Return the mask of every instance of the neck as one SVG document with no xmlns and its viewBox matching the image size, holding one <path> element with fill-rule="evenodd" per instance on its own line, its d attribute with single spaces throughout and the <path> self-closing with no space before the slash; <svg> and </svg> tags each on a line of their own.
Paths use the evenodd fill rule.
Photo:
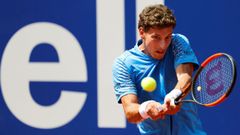
<svg viewBox="0 0 240 135">
<path fill-rule="evenodd" d="M 140 46 L 139 44 L 139 47 L 138 47 L 140 51 L 142 51 L 143 52 L 145 48 L 143 42 Z"/>
</svg>

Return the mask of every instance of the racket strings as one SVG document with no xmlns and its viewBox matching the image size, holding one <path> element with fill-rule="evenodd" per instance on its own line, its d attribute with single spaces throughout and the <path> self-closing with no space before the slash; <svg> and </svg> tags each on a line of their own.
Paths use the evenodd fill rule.
<svg viewBox="0 0 240 135">
<path fill-rule="evenodd" d="M 193 86 L 193 96 L 197 102 L 201 103 L 202 104 L 207 104 L 212 103 L 216 101 L 224 95 L 228 91 L 232 84 L 233 76 L 233 66 L 231 60 L 227 59 L 229 58 L 223 55 L 211 61 L 203 68 L 201 72 L 196 79 Z"/>
</svg>

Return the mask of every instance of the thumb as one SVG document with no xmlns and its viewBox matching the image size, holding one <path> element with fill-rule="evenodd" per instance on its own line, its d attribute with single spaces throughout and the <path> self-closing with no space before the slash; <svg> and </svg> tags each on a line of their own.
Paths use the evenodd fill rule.
<svg viewBox="0 0 240 135">
<path fill-rule="evenodd" d="M 167 98 L 169 99 L 166 99 L 165 104 L 166 104 L 166 108 L 170 108 L 171 103 L 171 99 Z"/>
</svg>

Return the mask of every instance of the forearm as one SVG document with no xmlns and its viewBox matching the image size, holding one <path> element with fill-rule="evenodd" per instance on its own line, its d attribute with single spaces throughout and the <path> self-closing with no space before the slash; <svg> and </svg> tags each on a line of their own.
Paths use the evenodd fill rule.
<svg viewBox="0 0 240 135">
<path fill-rule="evenodd" d="M 137 123 L 142 121 L 148 118 L 153 119 L 151 120 L 156 120 L 160 118 L 160 119 L 164 119 L 165 115 L 165 108 L 160 103 L 153 100 L 149 100 L 144 102 L 140 104 L 138 102 L 137 96 L 132 94 L 128 94 L 130 95 L 123 96 L 121 99 L 124 110 L 126 117 L 127 118 L 129 122 L 133 123 Z"/>
<path fill-rule="evenodd" d="M 127 120 L 131 123 L 138 123 L 144 120 L 139 113 L 139 109 L 140 105 L 136 103 L 133 103 L 129 105 L 125 107 L 124 106 L 124 110 Z"/>
<path fill-rule="evenodd" d="M 193 69 L 193 65 L 191 64 L 183 64 L 179 66 L 179 68 L 178 66 L 176 70 L 177 74 L 177 79 L 178 81 L 175 87 L 175 89 L 178 89 L 182 91 L 183 93 L 188 90 L 189 86 L 191 85 L 192 75 Z"/>
<path fill-rule="evenodd" d="M 188 89 L 191 84 L 191 79 L 192 79 L 190 75 L 186 73 L 185 74 L 181 74 L 181 75 L 178 80 L 177 85 L 176 83 L 175 89 L 178 89 L 182 91 L 183 92 L 184 92 Z"/>
<path fill-rule="evenodd" d="M 169 112 L 173 114 L 175 114 L 179 109 L 180 108 L 172 109 L 171 108 L 175 108 L 176 107 L 175 103 L 175 99 L 180 98 L 180 99 L 184 98 L 187 94 L 189 89 L 189 87 L 191 84 L 191 78 L 193 70 L 193 65 L 189 63 L 186 64 L 183 64 L 179 65 L 176 69 L 177 81 L 178 79 L 177 83 L 173 89 L 166 95 L 164 99 L 164 103 L 168 106 L 170 105 L 172 107 L 169 107 L 168 107 L 170 111 Z"/>
<path fill-rule="evenodd" d="M 137 95 L 132 94 L 128 94 L 130 95 L 123 96 L 121 99 L 124 111 L 125 114 L 128 121 L 132 123 L 137 123 L 142 121 L 143 120 L 139 112 L 140 103 L 139 105 L 138 100 L 136 96 Z"/>
</svg>

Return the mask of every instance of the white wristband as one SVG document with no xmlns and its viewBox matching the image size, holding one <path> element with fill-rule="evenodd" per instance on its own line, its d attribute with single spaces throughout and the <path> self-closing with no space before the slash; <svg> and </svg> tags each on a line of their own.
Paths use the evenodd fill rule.
<svg viewBox="0 0 240 135">
<path fill-rule="evenodd" d="M 181 95 L 182 93 L 183 92 L 179 89 L 173 89 L 172 91 L 165 96 L 164 102 L 166 102 L 167 99 L 170 99 L 171 100 L 171 104 L 173 104 L 175 99 Z"/>
<path fill-rule="evenodd" d="M 144 102 L 140 105 L 139 110 L 139 112 L 142 118 L 145 119 L 149 118 L 149 116 L 146 112 L 146 108 L 149 103 L 154 102 L 156 101 L 153 100 L 149 100 Z"/>
<path fill-rule="evenodd" d="M 173 94 L 173 98 L 175 99 L 181 95 L 182 93 L 183 92 L 179 89 L 174 89 L 170 92 Z"/>
</svg>

